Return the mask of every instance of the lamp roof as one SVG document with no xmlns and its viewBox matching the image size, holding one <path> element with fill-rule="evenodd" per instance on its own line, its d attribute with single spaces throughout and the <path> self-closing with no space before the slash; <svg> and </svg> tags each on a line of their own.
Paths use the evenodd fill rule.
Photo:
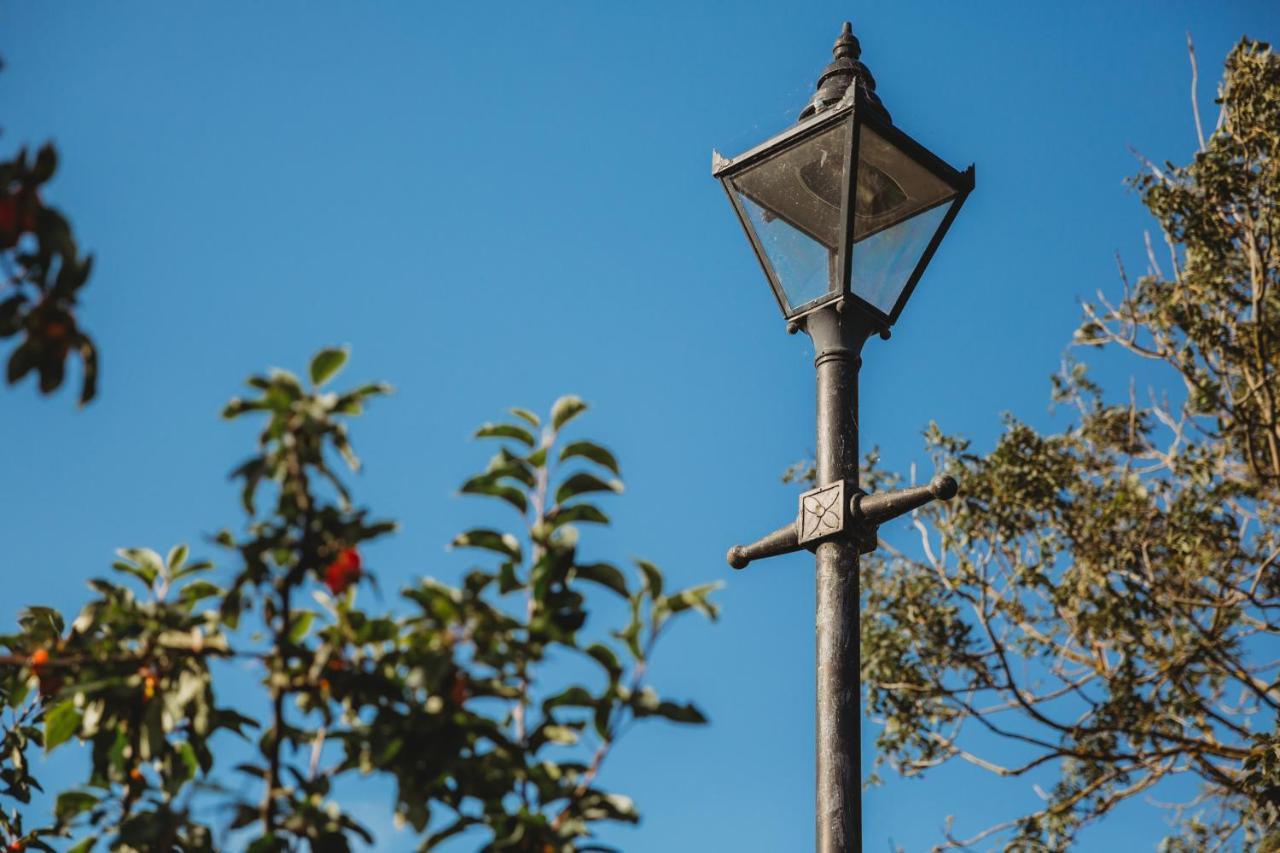
<svg viewBox="0 0 1280 853">
<path fill-rule="evenodd" d="M 859 61 L 861 50 L 859 40 L 853 35 L 851 22 L 846 21 L 840 34 L 833 46 L 833 60 L 823 71 L 817 82 L 814 96 L 798 117 L 798 121 L 803 121 L 841 103 L 850 93 L 852 86 L 861 87 L 868 104 L 879 110 L 888 121 L 889 115 L 875 91 L 876 85 L 874 78 L 866 65 Z"/>
</svg>

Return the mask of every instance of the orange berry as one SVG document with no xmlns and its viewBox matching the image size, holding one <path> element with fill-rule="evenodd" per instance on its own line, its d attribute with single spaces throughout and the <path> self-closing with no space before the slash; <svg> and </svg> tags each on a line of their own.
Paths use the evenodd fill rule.
<svg viewBox="0 0 1280 853">
<path fill-rule="evenodd" d="M 28 659 L 32 672 L 36 677 L 39 683 L 38 688 L 41 695 L 46 697 L 55 694 L 62 689 L 63 681 L 55 672 L 51 672 L 50 656 L 47 649 L 41 648 L 33 652 Z"/>
<path fill-rule="evenodd" d="M 141 782 L 143 779 L 143 775 L 140 769 L 135 766 L 129 772 L 129 779 L 133 782 Z"/>
</svg>

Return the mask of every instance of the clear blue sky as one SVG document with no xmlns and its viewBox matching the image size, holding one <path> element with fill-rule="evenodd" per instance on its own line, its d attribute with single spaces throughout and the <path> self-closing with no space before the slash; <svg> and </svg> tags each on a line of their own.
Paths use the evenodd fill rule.
<svg viewBox="0 0 1280 853">
<path fill-rule="evenodd" d="M 645 822 L 606 836 L 628 850 L 800 851 L 812 847 L 812 560 L 794 555 L 730 575 L 724 549 L 774 528 L 794 513 L 794 493 L 778 475 L 813 446 L 812 352 L 806 339 L 790 337 L 708 164 L 711 147 L 734 154 L 787 125 L 805 102 L 843 20 L 850 17 L 894 121 L 956 166 L 977 163 L 977 186 L 888 343 L 869 343 L 862 377 L 863 435 L 895 470 L 925 464 L 918 433 L 931 418 L 989 448 L 1006 410 L 1047 426 L 1048 383 L 1078 318 L 1077 298 L 1115 285 L 1115 250 L 1140 269 L 1144 210 L 1121 183 L 1136 167 L 1127 145 L 1159 159 L 1185 160 L 1193 149 L 1185 31 L 1197 39 L 1206 122 L 1222 58 L 1240 35 L 1280 39 L 1280 8 L 1273 2 L 898 3 L 439 4 L 375 3 L 7 4 L 0 8 L 0 150 L 54 138 L 63 163 L 49 194 L 98 258 L 82 314 L 104 353 L 100 399 L 77 413 L 70 392 L 39 400 L 30 386 L 0 392 L 2 623 L 29 602 L 74 609 L 120 545 L 168 546 L 241 521 L 227 472 L 248 449 L 253 429 L 221 424 L 217 411 L 249 372 L 273 365 L 300 368 L 319 345 L 349 342 L 355 353 L 346 378 L 389 378 L 399 390 L 359 424 L 354 437 L 368 465 L 357 487 L 362 501 L 403 522 L 403 533 L 368 553 L 388 591 L 427 573 L 452 580 L 467 563 L 442 545 L 484 513 L 474 500 L 454 497 L 456 485 L 488 456 L 469 432 L 510 405 L 544 407 L 567 391 L 593 402 L 585 428 L 618 451 L 630 489 L 614 506 L 615 529 L 592 540 L 601 556 L 648 555 L 680 585 L 726 579 L 721 624 L 680 629 L 655 664 L 660 687 L 701 701 L 714 721 L 708 729 L 638 728 L 609 762 L 605 780 L 636 797 Z M 1001 781 L 960 766 L 922 782 L 891 782 L 866 797 L 866 850 L 927 849 L 950 813 L 970 832 L 1038 802 L 1029 780 Z M 1085 838 L 1088 850 L 1152 849 L 1162 830 L 1158 814 L 1128 807 Z M 377 798 L 360 806 L 380 829 L 386 822 Z M 386 835 L 382 850 L 410 849 L 404 836 Z"/>
</svg>

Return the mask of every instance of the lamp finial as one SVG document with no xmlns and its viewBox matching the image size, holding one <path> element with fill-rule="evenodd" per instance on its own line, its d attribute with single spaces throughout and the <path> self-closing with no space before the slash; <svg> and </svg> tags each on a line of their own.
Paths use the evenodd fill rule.
<svg viewBox="0 0 1280 853">
<path fill-rule="evenodd" d="M 853 34 L 851 22 L 846 21 L 833 47 L 833 59 L 818 79 L 814 96 L 797 119 L 802 121 L 841 102 L 853 85 L 860 86 L 869 102 L 889 116 L 875 91 L 876 86 L 874 78 L 869 70 L 860 60 L 861 49 L 860 42 Z"/>
</svg>

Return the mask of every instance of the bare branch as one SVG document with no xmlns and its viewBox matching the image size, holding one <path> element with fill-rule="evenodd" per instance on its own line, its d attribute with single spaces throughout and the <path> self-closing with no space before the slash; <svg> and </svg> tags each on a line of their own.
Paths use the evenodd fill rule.
<svg viewBox="0 0 1280 853">
<path fill-rule="evenodd" d="M 1189 30 L 1186 35 L 1187 47 L 1191 68 L 1191 82 L 1190 93 L 1195 125 L 1200 151 L 1204 152 L 1206 145 L 1201 120 L 1197 96 L 1198 78 L 1198 71 L 1194 45 Z"/>
</svg>

